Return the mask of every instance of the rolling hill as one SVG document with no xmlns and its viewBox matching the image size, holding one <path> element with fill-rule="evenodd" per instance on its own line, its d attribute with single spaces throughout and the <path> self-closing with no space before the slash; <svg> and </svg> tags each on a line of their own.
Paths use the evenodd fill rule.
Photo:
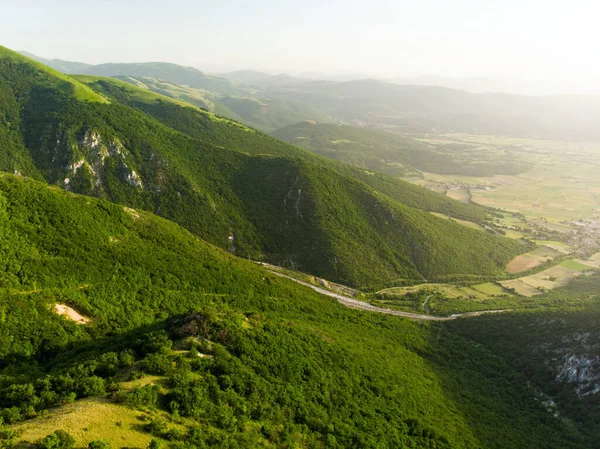
<svg viewBox="0 0 600 449">
<path fill-rule="evenodd" d="M 295 77 L 282 73 L 275 75 L 257 71 L 245 70 L 241 70 L 239 71 L 224 73 L 220 75 L 222 77 L 238 83 L 253 86 L 269 87 L 276 86 L 281 86 L 298 84 L 309 81 L 308 79 Z"/>
<path fill-rule="evenodd" d="M 81 73 L 92 65 L 85 63 L 77 62 L 58 59 L 47 59 L 30 53 L 25 51 L 18 51 L 23 55 L 29 58 L 37 61 L 53 69 L 62 73 L 67 74 Z"/>
<path fill-rule="evenodd" d="M 146 77 L 164 80 L 175 84 L 192 87 L 225 94 L 242 94 L 247 92 L 246 89 L 238 87 L 226 79 L 208 75 L 196 69 L 169 63 L 157 62 L 151 62 L 147 63 L 109 63 L 96 65 L 88 67 L 79 74 L 114 77 L 121 76 Z"/>
<path fill-rule="evenodd" d="M 268 132 L 301 120 L 307 119 L 322 122 L 329 122 L 333 120 L 330 116 L 305 104 L 283 100 L 263 98 L 259 99 L 253 96 L 251 90 L 243 95 L 231 96 L 192 87 L 179 85 L 153 78 L 145 77 L 117 76 L 117 78 L 130 83 L 138 87 L 144 88 L 163 95 L 184 101 L 201 108 L 235 120 L 257 129 Z"/>
<path fill-rule="evenodd" d="M 502 152 L 498 151 L 486 158 L 481 157 L 484 151 L 478 150 L 480 159 L 473 161 L 472 146 L 465 145 L 461 148 L 457 145 L 450 148 L 440 145 L 427 144 L 395 134 L 387 132 L 333 124 L 318 124 L 314 122 L 305 121 L 274 131 L 273 136 L 313 152 L 354 165 L 394 176 L 407 176 L 416 169 L 427 172 L 481 176 L 491 176 L 497 174 L 518 174 L 530 168 L 528 164 L 520 162 L 515 154 L 507 151 Z"/>
<path fill-rule="evenodd" d="M 551 139 L 596 140 L 600 137 L 597 125 L 597 118 L 600 113 L 600 102 L 596 95 L 560 95 L 535 97 L 498 93 L 473 94 L 464 91 L 434 86 L 398 85 L 370 79 L 343 82 L 317 81 L 291 86 L 269 87 L 264 95 L 294 101 L 300 99 L 340 120 L 353 124 L 416 134 L 456 132 L 492 134 Z"/>
<path fill-rule="evenodd" d="M 368 285 L 402 279 L 468 275 L 493 275 L 502 273 L 508 260 L 528 248 L 520 243 L 477 231 L 433 216 L 413 206 L 481 213 L 480 209 L 460 204 L 406 183 L 390 183 L 386 189 L 375 190 L 353 174 L 356 170 L 317 158 L 237 123 L 116 80 L 81 77 L 86 85 L 63 75 L 59 76 L 8 50 L 2 50 L 0 88 L 2 92 L 3 131 L 9 143 L 0 168 L 43 180 L 73 192 L 101 197 L 127 206 L 149 210 L 178 223 L 204 239 L 243 257 L 266 260 L 355 285 Z M 371 182 L 384 184 L 379 177 Z"/>
</svg>

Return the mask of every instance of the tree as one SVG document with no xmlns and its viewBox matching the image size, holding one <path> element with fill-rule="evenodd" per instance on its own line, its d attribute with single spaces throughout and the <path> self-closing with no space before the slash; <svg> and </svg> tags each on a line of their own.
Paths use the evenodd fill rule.
<svg viewBox="0 0 600 449">
<path fill-rule="evenodd" d="M 0 426 L 0 449 L 10 449 L 16 444 L 17 440 L 17 436 L 15 432 L 6 426 Z"/>
<path fill-rule="evenodd" d="M 100 440 L 95 440 L 88 443 L 88 449 L 111 449 L 111 447 L 110 443 L 105 440 L 99 439 Z"/>
<path fill-rule="evenodd" d="M 75 441 L 71 435 L 65 431 L 61 430 L 58 430 L 53 433 L 49 435 L 38 441 L 37 446 L 38 449 L 72 449 L 74 445 Z"/>
<path fill-rule="evenodd" d="M 152 439 L 149 444 L 147 448 L 148 449 L 160 449 L 161 445 L 160 442 L 156 439 Z"/>
</svg>

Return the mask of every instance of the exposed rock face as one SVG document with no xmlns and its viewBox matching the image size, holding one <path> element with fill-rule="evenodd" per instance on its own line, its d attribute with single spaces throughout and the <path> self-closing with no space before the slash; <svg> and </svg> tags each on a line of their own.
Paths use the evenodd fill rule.
<svg viewBox="0 0 600 449">
<path fill-rule="evenodd" d="M 600 347 L 600 335 L 579 332 L 563 336 L 559 344 L 550 343 L 532 348 L 534 352 L 542 354 L 543 358 L 554 374 L 556 381 L 562 383 L 572 384 L 579 397 L 600 393 L 600 357 L 599 353 Z M 553 325 L 549 321 L 547 325 Z"/>
<path fill-rule="evenodd" d="M 577 393 L 580 397 L 586 396 L 600 392 L 600 356 L 582 353 L 578 353 L 572 350 L 568 350 L 557 362 L 556 371 L 556 377 L 557 381 L 575 384 Z M 588 337 L 582 342 L 584 347 L 587 346 L 586 341 Z M 579 333 L 576 337 L 582 337 Z"/>
<path fill-rule="evenodd" d="M 87 130 L 79 141 L 68 150 L 70 154 L 69 161 L 63 181 L 63 187 L 68 190 L 72 190 L 73 181 L 78 175 L 89 179 L 91 192 L 95 194 L 101 193 L 104 187 L 104 180 L 108 160 L 112 159 L 119 174 L 122 181 L 139 189 L 144 187 L 141 176 L 131 167 L 131 156 L 117 138 L 106 139 L 94 130 Z M 79 173 L 85 169 L 88 173 Z"/>
</svg>

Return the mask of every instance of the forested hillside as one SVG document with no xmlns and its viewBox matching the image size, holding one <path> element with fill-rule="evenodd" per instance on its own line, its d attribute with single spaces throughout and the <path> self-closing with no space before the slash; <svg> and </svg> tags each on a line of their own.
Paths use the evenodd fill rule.
<svg viewBox="0 0 600 449">
<path fill-rule="evenodd" d="M 122 82 L 83 79 L 100 92 L 62 75 L 57 75 L 5 49 L 0 58 L 0 83 L 3 119 L 1 131 L 6 134 L 7 148 L 0 168 L 44 180 L 70 191 L 100 197 L 129 206 L 153 211 L 180 224 L 202 238 L 237 255 L 292 267 L 353 285 L 367 285 L 403 279 L 421 279 L 431 276 L 474 274 L 491 275 L 501 273 L 510 258 L 528 249 L 522 244 L 442 220 L 414 207 L 441 211 L 447 208 L 452 215 L 486 214 L 482 209 L 458 203 L 406 183 L 389 182 L 385 190 L 372 188 L 382 179 L 308 154 L 240 124 L 173 101 Z"/>
<path fill-rule="evenodd" d="M 118 76 L 148 77 L 168 81 L 175 84 L 193 87 L 216 92 L 230 94 L 242 94 L 247 92 L 245 88 L 237 86 L 226 79 L 208 75 L 196 69 L 168 63 L 158 62 L 150 62 L 148 63 L 109 63 L 90 66 L 79 72 L 79 74 L 83 74 L 112 77 Z"/>
<path fill-rule="evenodd" d="M 413 174 L 416 169 L 427 172 L 479 176 L 491 176 L 497 174 L 519 174 L 530 168 L 528 164 L 521 162 L 514 153 L 502 152 L 492 158 L 474 159 L 469 146 L 463 148 L 459 145 L 450 148 L 445 146 L 429 144 L 387 132 L 334 124 L 319 124 L 308 120 L 279 129 L 271 134 L 275 137 L 310 151 L 357 166 L 396 176 L 405 176 Z"/>
<path fill-rule="evenodd" d="M 266 154 L 274 156 L 291 156 L 303 159 L 313 164 L 324 166 L 343 175 L 358 179 L 378 191 L 405 205 L 429 211 L 444 213 L 453 217 L 475 221 L 482 221 L 488 214 L 483 208 L 451 200 L 446 197 L 390 176 L 378 173 L 373 173 L 344 164 L 335 163 L 328 158 L 318 157 L 260 132 L 245 132 L 249 128 L 242 126 L 234 126 L 234 121 L 219 119 L 212 115 L 147 91 L 112 79 L 81 76 L 75 78 L 114 100 L 143 112 L 170 127 L 202 141 L 215 143 L 219 146 L 250 154 Z"/>
<path fill-rule="evenodd" d="M 59 429 L 75 434 L 77 447 L 86 446 L 92 430 L 116 446 L 154 437 L 159 444 L 177 448 L 231 447 L 389 448 L 403 446 L 418 448 L 589 448 L 597 425 L 587 427 L 555 417 L 538 400 L 526 377 L 500 356 L 441 327 L 347 309 L 335 302 L 211 246 L 171 222 L 146 213 L 88 197 L 79 196 L 17 175 L 0 175 L 0 249 L 2 265 L 0 308 L 0 414 L 10 427 L 1 430 L 2 445 L 18 439 L 31 441 Z M 96 404 L 121 408 L 116 426 L 108 416 L 89 429 L 84 426 Z M 79 325 L 54 311 L 55 303 L 70 306 L 90 320 Z M 65 412 L 75 400 L 78 418 L 65 428 L 69 414 Z M 129 421 L 132 410 L 143 410 L 143 421 Z"/>
</svg>

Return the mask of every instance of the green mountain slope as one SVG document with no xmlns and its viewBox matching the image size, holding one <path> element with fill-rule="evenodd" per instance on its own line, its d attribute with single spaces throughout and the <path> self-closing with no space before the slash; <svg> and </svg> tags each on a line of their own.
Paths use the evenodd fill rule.
<svg viewBox="0 0 600 449">
<path fill-rule="evenodd" d="M 332 122 L 333 120 L 329 115 L 311 106 L 302 103 L 270 98 L 256 98 L 245 96 L 228 96 L 220 100 L 221 104 L 241 118 L 243 122 L 263 131 L 272 131 L 279 128 L 296 122 L 300 120 L 312 120 L 322 122 Z"/>
<path fill-rule="evenodd" d="M 489 176 L 497 174 L 518 174 L 530 168 L 527 164 L 519 162 L 517 157 L 512 153 L 496 151 L 491 157 L 474 161 L 470 146 L 463 152 L 458 148 L 449 148 L 427 144 L 395 134 L 379 131 L 332 124 L 321 124 L 305 121 L 282 128 L 272 133 L 274 137 L 292 143 L 310 151 L 354 165 L 396 176 L 404 176 L 411 173 L 413 167 L 419 170 L 428 172 L 483 176 Z"/>
<path fill-rule="evenodd" d="M 487 214 L 485 210 L 479 207 L 451 200 L 446 197 L 415 186 L 396 178 L 377 173 L 368 172 L 351 166 L 335 163 L 328 159 L 316 156 L 261 133 L 248 133 L 246 127 L 234 126 L 235 122 L 220 119 L 203 111 L 188 107 L 180 103 L 138 88 L 107 78 L 99 78 L 84 76 L 76 76 L 75 78 L 116 101 L 131 107 L 153 117 L 162 123 L 191 137 L 249 154 L 266 154 L 276 156 L 294 156 L 316 164 L 325 166 L 340 173 L 360 180 L 376 190 L 384 193 L 400 203 L 425 210 L 443 213 L 454 217 L 478 222 L 484 219 Z"/>
<path fill-rule="evenodd" d="M 210 111 L 244 123 L 249 126 L 268 132 L 304 120 L 313 120 L 326 123 L 334 120 L 329 115 L 309 105 L 299 102 L 266 97 L 261 94 L 266 82 L 255 83 L 239 82 L 232 78 L 214 76 L 208 75 L 196 69 L 168 63 L 113 63 L 94 65 L 66 61 L 45 59 L 26 52 L 20 53 L 61 72 L 69 74 L 84 74 L 117 78 L 164 95 L 185 101 Z M 283 85 L 293 83 L 295 78 L 280 76 L 268 76 L 270 80 L 269 85 Z M 258 77 L 263 78 L 263 73 Z"/>
<path fill-rule="evenodd" d="M 30 53 L 25 51 L 19 51 L 19 53 L 27 57 L 37 61 L 59 72 L 66 74 L 72 74 L 81 73 L 88 68 L 92 66 L 89 64 L 79 62 L 69 61 L 58 59 L 47 59 Z"/>
<path fill-rule="evenodd" d="M 327 123 L 333 120 L 330 116 L 310 106 L 297 102 L 264 98 L 260 99 L 255 97 L 256 92 L 250 88 L 244 95 L 231 96 L 193 87 L 178 85 L 170 82 L 148 77 L 116 76 L 115 78 L 128 82 L 136 86 L 173 98 L 181 100 L 206 110 L 235 120 L 257 129 L 268 132 L 287 125 L 295 123 L 301 120 L 314 120 Z M 88 78 L 80 78 L 84 80 Z"/>
<path fill-rule="evenodd" d="M 578 448 L 591 444 L 590 430 L 552 416 L 536 398 L 536 393 L 523 376 L 500 357 L 441 327 L 347 309 L 335 302 L 211 246 L 171 222 L 146 213 L 88 197 L 77 195 L 21 177 L 0 174 L 0 322 L 0 415 L 11 427 L 0 432 L 2 441 L 18 428 L 22 439 L 61 428 L 78 435 L 77 447 L 88 445 L 91 431 L 109 440 L 115 433 L 127 435 L 112 444 L 132 446 L 136 434 L 151 434 L 170 447 L 239 447 L 389 448 L 403 446 L 418 448 Z M 92 428 L 84 428 L 92 404 L 122 406 L 118 424 L 97 420 Z M 82 326 L 52 311 L 56 303 L 69 306 L 91 320 Z M 77 419 L 71 421 L 60 409 L 77 400 Z M 144 409 L 145 421 L 127 421 L 131 408 Z M 143 376 L 140 382 L 125 382 Z M 93 402 L 79 400 L 91 396 Z"/>
<path fill-rule="evenodd" d="M 35 66 L 23 57 L 18 63 L 0 58 L 3 91 L 8 112 L 14 116 L 4 127 L 14 142 L 7 153 L 19 156 L 7 157 L 1 169 L 36 177 L 71 191 L 100 197 L 122 204 L 151 211 L 175 221 L 207 241 L 244 257 L 263 259 L 355 285 L 371 285 L 405 279 L 466 275 L 493 275 L 501 273 L 510 259 L 527 248 L 516 242 L 466 228 L 400 203 L 393 195 L 379 193 L 352 175 L 354 170 L 328 163 L 235 122 L 178 103 L 121 81 L 96 80 L 90 83 L 102 96 L 73 80 L 75 91 L 90 92 L 101 102 L 82 101 L 63 90 L 39 85 Z M 422 207 L 428 208 L 428 197 L 453 207 L 455 203 L 416 187 L 406 187 L 406 197 L 416 194 L 415 203 L 424 198 Z M 465 206 L 455 206 L 460 210 L 481 212 Z M 148 115 L 162 116 L 163 124 Z"/>
<path fill-rule="evenodd" d="M 150 62 L 148 63 L 111 63 L 101 64 L 89 67 L 79 73 L 83 74 L 110 77 L 121 76 L 144 77 L 154 78 L 167 81 L 171 83 L 227 94 L 237 94 L 246 92 L 246 90 L 237 86 L 233 83 L 226 79 L 208 75 L 196 69 L 169 63 L 157 62 Z"/>
</svg>

